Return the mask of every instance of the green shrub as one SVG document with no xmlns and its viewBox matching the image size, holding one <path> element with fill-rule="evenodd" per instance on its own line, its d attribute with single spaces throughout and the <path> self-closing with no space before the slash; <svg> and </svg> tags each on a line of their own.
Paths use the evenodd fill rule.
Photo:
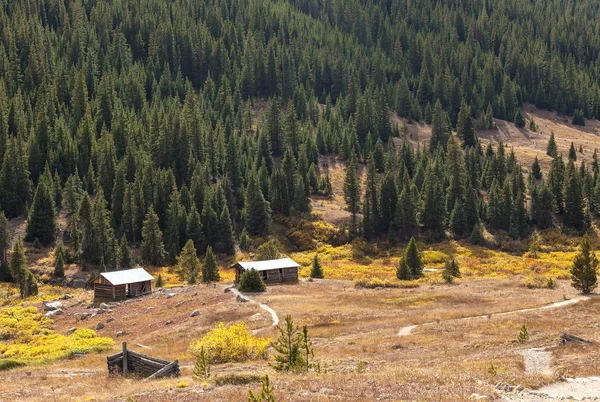
<svg viewBox="0 0 600 402">
<path fill-rule="evenodd" d="M 220 375 L 215 378 L 215 383 L 217 386 L 230 385 L 241 385 L 253 383 L 258 383 L 262 381 L 262 377 L 257 375 L 251 374 L 247 374 L 241 373 L 243 374 L 231 373 L 233 374 Z"/>
<path fill-rule="evenodd" d="M 0 371 L 5 371 L 24 366 L 27 364 L 25 363 L 17 360 L 9 359 L 0 359 Z"/>
<path fill-rule="evenodd" d="M 262 292 L 266 290 L 266 286 L 264 282 L 260 273 L 254 269 L 250 269 L 243 272 L 240 278 L 238 289 L 243 292 Z"/>
</svg>

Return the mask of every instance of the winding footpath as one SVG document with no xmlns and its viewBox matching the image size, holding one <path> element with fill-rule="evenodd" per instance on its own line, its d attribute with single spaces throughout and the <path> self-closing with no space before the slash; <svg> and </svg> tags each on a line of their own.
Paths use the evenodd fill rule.
<svg viewBox="0 0 600 402">
<path fill-rule="evenodd" d="M 434 324 L 438 324 L 441 322 L 451 322 L 471 320 L 485 318 L 491 315 L 491 316 L 498 317 L 521 313 L 525 313 L 535 311 L 539 311 L 564 307 L 575 304 L 581 301 L 585 301 L 591 298 L 587 296 L 580 296 L 572 299 L 560 301 L 537 307 L 528 308 L 496 313 L 486 314 L 474 316 L 470 316 L 439 321 L 427 322 L 403 327 L 398 331 L 397 336 L 407 336 L 411 334 L 413 330 L 419 326 L 424 326 Z"/>
<path fill-rule="evenodd" d="M 279 323 L 279 318 L 275 310 L 263 303 L 258 302 L 244 295 L 236 288 L 230 286 L 230 292 L 235 295 L 236 299 L 242 300 L 242 301 L 251 303 L 252 304 L 256 304 L 262 309 L 269 313 L 271 316 L 272 322 L 271 327 L 276 327 Z M 265 328 L 261 329 L 262 330 Z"/>
</svg>

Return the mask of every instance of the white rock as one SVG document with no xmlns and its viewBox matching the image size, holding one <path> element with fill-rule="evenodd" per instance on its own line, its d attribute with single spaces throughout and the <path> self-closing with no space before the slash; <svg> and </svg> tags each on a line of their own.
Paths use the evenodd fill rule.
<svg viewBox="0 0 600 402">
<path fill-rule="evenodd" d="M 166 321 L 165 324 L 165 325 L 169 325 L 172 324 L 172 319 L 171 321 L 170 319 Z"/>
<path fill-rule="evenodd" d="M 100 309 L 108 309 L 110 306 L 109 305 L 105 303 L 101 303 L 99 306 Z"/>
<path fill-rule="evenodd" d="M 54 311 L 62 308 L 62 303 L 59 301 L 56 301 L 52 302 L 44 303 L 44 311 Z"/>
<path fill-rule="evenodd" d="M 58 309 L 46 313 L 45 316 L 49 318 L 55 318 L 57 316 L 62 314 L 64 312 L 60 309 Z"/>
<path fill-rule="evenodd" d="M 171 298 L 175 296 L 175 293 L 168 293 L 167 296 L 167 298 Z"/>
<path fill-rule="evenodd" d="M 74 333 L 77 329 L 78 328 L 73 327 L 71 328 L 67 331 L 66 335 L 69 336 Z"/>
<path fill-rule="evenodd" d="M 116 334 L 116 337 L 119 337 L 125 335 L 125 331 L 121 330 L 120 332 L 119 330 Z"/>
</svg>

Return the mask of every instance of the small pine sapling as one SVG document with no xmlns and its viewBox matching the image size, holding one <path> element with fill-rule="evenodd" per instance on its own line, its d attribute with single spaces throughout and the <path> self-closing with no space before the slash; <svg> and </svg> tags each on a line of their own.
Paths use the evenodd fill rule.
<svg viewBox="0 0 600 402">
<path fill-rule="evenodd" d="M 248 402 L 275 402 L 274 392 L 274 388 L 270 385 L 268 376 L 267 374 L 262 382 L 262 387 L 261 391 L 258 395 L 254 395 L 254 394 L 250 389 L 249 392 Z"/>
<path fill-rule="evenodd" d="M 520 330 L 518 337 L 518 343 L 522 344 L 526 343 L 529 339 L 529 336 L 527 327 L 524 325 L 523 325 Z"/>
<path fill-rule="evenodd" d="M 193 375 L 196 379 L 200 379 L 205 380 L 210 377 L 210 371 L 211 367 L 208 356 L 203 346 L 202 346 L 199 353 L 194 366 Z"/>
<path fill-rule="evenodd" d="M 156 281 L 155 286 L 155 287 L 160 288 L 162 288 L 164 286 L 164 282 L 163 278 L 161 274 L 159 274 Z"/>
<path fill-rule="evenodd" d="M 312 278 L 318 278 L 320 279 L 324 278 L 322 267 L 318 258 L 318 254 L 315 254 L 310 274 L 311 279 Z"/>
</svg>

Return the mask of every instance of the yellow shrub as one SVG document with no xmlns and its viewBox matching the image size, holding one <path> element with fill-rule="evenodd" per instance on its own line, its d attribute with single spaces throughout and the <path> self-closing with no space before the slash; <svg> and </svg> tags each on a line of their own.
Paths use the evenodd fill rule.
<svg viewBox="0 0 600 402">
<path fill-rule="evenodd" d="M 248 329 L 245 323 L 241 322 L 228 326 L 222 323 L 213 329 L 205 336 L 190 347 L 190 352 L 195 355 L 198 355 L 201 348 L 204 347 L 204 351 L 208 354 L 210 362 L 214 364 L 230 362 L 240 362 L 262 358 L 266 358 L 266 350 L 270 342 L 269 338 L 259 338 L 254 336 Z"/>
<path fill-rule="evenodd" d="M 54 333 L 50 328 L 53 321 L 37 312 L 35 307 L 11 307 L 0 310 L 0 340 L 0 359 L 17 359 L 27 362 L 34 362 L 43 361 L 66 357 L 74 353 L 84 353 L 106 349 L 115 344 L 111 338 L 103 337 L 97 337 L 95 331 L 88 329 L 79 329 L 69 336 Z"/>
</svg>

